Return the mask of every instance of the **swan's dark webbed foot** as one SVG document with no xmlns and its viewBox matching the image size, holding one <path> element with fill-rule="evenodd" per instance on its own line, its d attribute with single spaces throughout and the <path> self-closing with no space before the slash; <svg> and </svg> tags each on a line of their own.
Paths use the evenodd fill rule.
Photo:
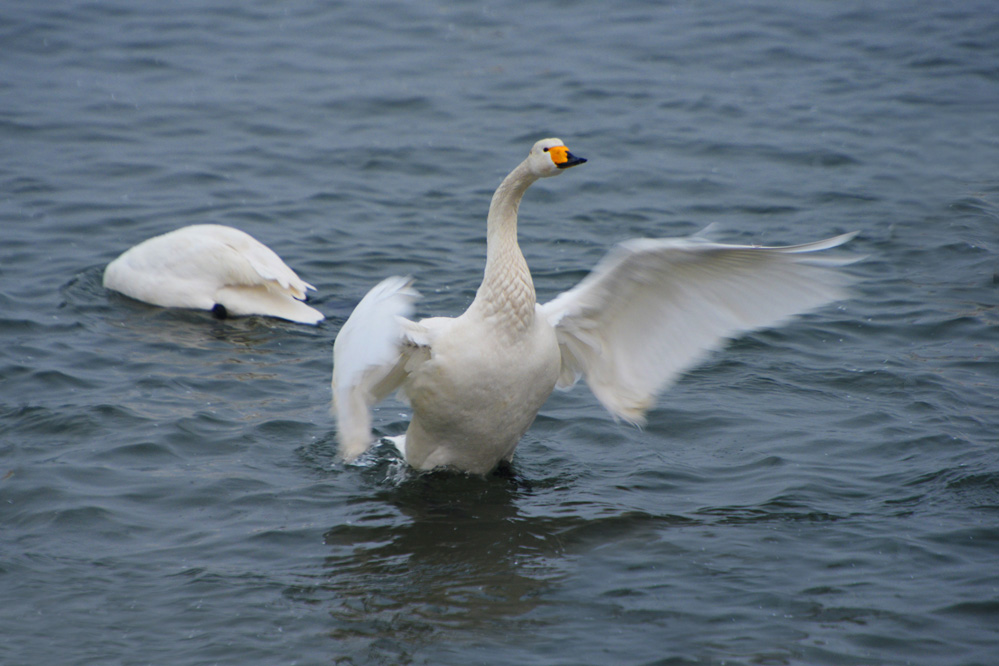
<svg viewBox="0 0 999 666">
<path fill-rule="evenodd" d="M 228 313 L 226 308 L 222 305 L 217 303 L 212 307 L 211 311 L 213 316 L 218 319 L 224 319 L 228 318 Z"/>
</svg>

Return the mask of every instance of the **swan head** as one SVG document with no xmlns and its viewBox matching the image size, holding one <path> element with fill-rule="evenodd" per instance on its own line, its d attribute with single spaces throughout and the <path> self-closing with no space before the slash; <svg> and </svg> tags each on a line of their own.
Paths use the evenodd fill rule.
<svg viewBox="0 0 999 666">
<path fill-rule="evenodd" d="M 556 175 L 569 168 L 587 162 L 585 158 L 578 157 L 572 154 L 561 140 L 556 138 L 548 138 L 535 143 L 528 157 L 528 162 L 533 173 L 539 177 L 547 177 Z"/>
</svg>

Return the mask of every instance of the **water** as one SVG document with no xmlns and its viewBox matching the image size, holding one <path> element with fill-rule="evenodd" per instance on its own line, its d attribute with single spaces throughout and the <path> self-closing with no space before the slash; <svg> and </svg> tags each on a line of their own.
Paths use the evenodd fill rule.
<svg viewBox="0 0 999 666">
<path fill-rule="evenodd" d="M 8 2 L 0 32 L 0 664 L 993 664 L 999 651 L 999 246 L 999 17 L 993 2 L 646 2 L 280 3 Z M 511 474 L 484 479 L 409 473 L 384 449 L 356 468 L 337 463 L 328 406 L 332 340 L 358 298 L 385 275 L 412 274 L 425 296 L 419 314 L 458 314 L 470 301 L 484 265 L 484 218 L 492 190 L 539 137 L 561 136 L 588 164 L 530 190 L 521 211 L 522 242 L 543 302 L 576 283 L 613 242 L 636 236 L 681 236 L 716 222 L 722 240 L 776 244 L 807 241 L 859 229 L 850 250 L 865 255 L 852 298 L 785 326 L 738 339 L 664 395 L 642 431 L 613 422 L 584 387 L 553 396 L 522 443 Z M 236 225 L 267 243 L 319 290 L 313 302 L 329 319 L 317 329 L 258 318 L 218 321 L 206 313 L 158 310 L 103 291 L 102 266 L 133 243 L 188 223 Z M 389 401 L 374 416 L 380 435 L 404 430 L 405 406 Z"/>
</svg>

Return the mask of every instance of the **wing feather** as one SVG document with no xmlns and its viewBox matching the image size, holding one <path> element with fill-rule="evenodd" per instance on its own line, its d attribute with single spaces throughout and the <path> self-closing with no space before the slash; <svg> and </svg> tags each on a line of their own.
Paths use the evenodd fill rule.
<svg viewBox="0 0 999 666">
<path fill-rule="evenodd" d="M 843 297 L 847 278 L 835 269 L 857 259 L 814 254 L 840 246 L 856 235 L 847 234 L 809 244 L 783 247 L 726 245 L 695 237 L 676 239 L 638 239 L 622 243 L 612 250 L 581 283 L 540 308 L 555 329 L 563 357 L 559 388 L 567 388 L 583 376 L 598 399 L 616 416 L 640 425 L 656 394 L 732 336 L 751 330 L 776 325 L 792 316 Z"/>
<path fill-rule="evenodd" d="M 337 415 L 341 456 L 349 462 L 361 455 L 372 443 L 370 409 L 400 386 L 408 373 L 405 362 L 413 351 L 427 343 L 425 328 L 407 318 L 413 313 L 413 305 L 420 296 L 408 278 L 390 277 L 373 287 L 356 307 L 340 331 L 334 343 L 332 388 L 334 409 Z"/>
</svg>

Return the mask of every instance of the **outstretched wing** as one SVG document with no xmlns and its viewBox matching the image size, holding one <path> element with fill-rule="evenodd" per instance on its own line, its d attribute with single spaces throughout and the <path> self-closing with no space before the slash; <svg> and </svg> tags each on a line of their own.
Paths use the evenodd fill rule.
<svg viewBox="0 0 999 666">
<path fill-rule="evenodd" d="M 348 461 L 354 460 L 372 444 L 370 408 L 397 389 L 406 377 L 406 360 L 412 352 L 428 343 L 425 331 L 421 325 L 406 318 L 412 315 L 413 304 L 420 297 L 408 278 L 390 277 L 373 287 L 359 303 L 341 329 L 334 343 L 332 388 L 334 409 L 337 415 L 341 456 Z"/>
<path fill-rule="evenodd" d="M 578 285 L 539 308 L 555 329 L 563 358 L 559 387 L 568 388 L 583 375 L 594 394 L 613 415 L 640 425 L 656 394 L 729 338 L 746 331 L 778 324 L 791 316 L 823 305 L 844 296 L 846 277 L 834 269 L 857 259 L 815 254 L 841 245 L 855 236 L 855 232 L 811 244 L 783 247 L 734 246 L 715 243 L 696 237 L 677 239 L 637 239 L 620 244 Z"/>
</svg>

